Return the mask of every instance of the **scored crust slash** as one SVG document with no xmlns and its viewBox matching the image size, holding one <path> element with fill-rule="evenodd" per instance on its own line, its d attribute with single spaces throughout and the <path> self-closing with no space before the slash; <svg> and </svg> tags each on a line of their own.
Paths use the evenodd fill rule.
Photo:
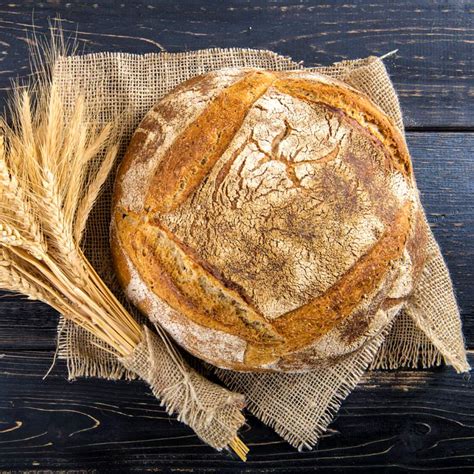
<svg viewBox="0 0 474 474">
<path fill-rule="evenodd" d="M 412 167 L 404 139 L 389 118 L 371 100 L 342 83 L 318 74 L 301 71 L 279 72 L 231 68 L 215 71 L 183 83 L 153 107 L 136 130 L 116 178 L 111 229 L 111 245 L 119 279 L 128 297 L 152 320 L 162 325 L 187 351 L 219 367 L 246 370 L 300 371 L 312 369 L 323 359 L 343 357 L 377 335 L 412 292 L 426 256 L 415 243 L 426 239 Z"/>
</svg>

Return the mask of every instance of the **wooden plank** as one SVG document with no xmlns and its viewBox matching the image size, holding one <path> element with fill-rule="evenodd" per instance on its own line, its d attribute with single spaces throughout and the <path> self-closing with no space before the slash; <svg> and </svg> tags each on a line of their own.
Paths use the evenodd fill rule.
<svg viewBox="0 0 474 474">
<path fill-rule="evenodd" d="M 472 154 L 474 147 L 474 134 L 454 133 L 429 133 L 425 134 L 411 133 L 407 138 L 414 165 L 417 181 L 421 194 L 421 199 L 426 211 L 428 220 L 439 243 L 452 277 L 463 320 L 465 336 L 469 347 L 474 347 L 474 294 L 472 286 L 473 282 L 474 254 L 474 160 Z"/>
<path fill-rule="evenodd" d="M 219 453 L 206 446 L 186 427 L 168 416 L 141 382 L 109 382 L 101 380 L 81 380 L 71 384 L 63 379 L 64 368 L 61 363 L 46 380 L 41 380 L 52 359 L 52 353 L 39 352 L 6 352 L 0 362 L 0 469 L 95 469 L 110 472 L 183 469 L 201 472 L 229 472 L 244 468 L 249 472 L 301 472 L 315 467 L 322 470 L 367 471 L 384 467 L 384 472 L 401 469 L 448 470 L 474 468 L 472 441 L 474 434 L 474 394 L 472 381 L 447 368 L 435 370 L 381 372 L 371 374 L 345 402 L 330 430 L 314 451 L 299 453 L 284 442 L 271 430 L 254 418 L 249 416 L 249 426 L 241 435 L 251 450 L 248 463 L 244 466 L 229 453 Z"/>
<path fill-rule="evenodd" d="M 7 350 L 53 350 L 57 331 L 57 312 L 45 304 L 35 301 L 31 301 L 19 296 L 12 296 L 2 292 L 0 296 L 0 351 Z"/>
<path fill-rule="evenodd" d="M 468 3 L 455 0 L 436 2 L 425 0 L 402 0 L 395 3 L 388 0 L 377 0 L 372 2 L 354 1 L 319 2 L 278 0 L 271 2 L 256 0 L 250 2 L 209 0 L 205 2 L 161 0 L 126 2 L 107 0 L 94 2 L 58 0 L 52 2 L 4 2 L 0 9 L 0 90 L 8 89 L 10 77 L 27 72 L 27 46 L 30 42 L 33 18 L 39 37 L 45 34 L 48 18 L 61 14 L 65 30 L 77 35 L 86 53 L 107 50 L 137 53 L 192 50 L 213 47 L 235 47 L 268 48 L 309 65 L 322 64 L 371 55 L 381 55 L 398 48 L 398 56 L 387 61 L 404 110 L 406 124 L 410 127 L 472 128 L 474 124 L 474 111 L 466 99 L 474 90 L 472 79 L 473 61 L 472 49 L 474 17 Z"/>
<path fill-rule="evenodd" d="M 474 185 L 472 179 L 474 175 L 474 160 L 471 153 L 474 148 L 474 133 L 409 133 L 407 137 L 415 168 L 418 183 L 429 221 L 441 246 L 452 275 L 464 322 L 465 334 L 470 348 L 474 348 L 474 294 L 472 288 L 474 261 Z M 54 345 L 56 314 L 44 305 L 37 305 L 33 302 L 8 299 L 0 299 L 0 350 L 13 349 L 17 350 L 28 349 L 52 349 Z"/>
</svg>

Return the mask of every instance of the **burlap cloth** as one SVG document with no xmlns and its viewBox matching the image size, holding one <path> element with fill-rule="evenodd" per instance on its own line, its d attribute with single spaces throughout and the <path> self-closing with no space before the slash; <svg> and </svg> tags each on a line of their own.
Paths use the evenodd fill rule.
<svg viewBox="0 0 474 474">
<path fill-rule="evenodd" d="M 357 384 L 367 369 L 410 367 L 431 367 L 444 361 L 460 372 L 469 370 L 465 352 L 460 317 L 448 271 L 437 244 L 430 230 L 429 258 L 415 292 L 406 305 L 384 331 L 360 349 L 334 364 L 307 373 L 291 374 L 273 374 L 243 373 L 216 369 L 215 373 L 229 389 L 244 395 L 248 409 L 298 449 L 313 447 L 336 413 L 342 401 Z M 120 115 L 124 126 L 123 141 L 124 147 L 144 114 L 164 95 L 181 82 L 193 76 L 224 67 L 258 67 L 273 70 L 303 69 L 302 65 L 272 52 L 246 49 L 212 49 L 174 54 L 164 53 L 141 55 L 106 53 L 61 58 L 55 65 L 54 78 L 68 103 L 80 91 L 86 95 L 86 102 L 98 112 L 103 121 L 116 120 Z M 100 349 L 90 335 L 61 318 L 58 335 L 59 355 L 67 360 L 70 379 L 81 376 L 114 379 L 134 377 L 124 365 L 147 380 L 168 409 L 193 428 L 204 441 L 217 448 L 226 446 L 244 422 L 241 412 L 242 398 L 211 383 L 185 363 L 179 350 L 168 340 L 153 336 L 147 331 L 140 346 L 130 359 L 120 362 L 108 352 Z M 403 123 L 397 96 L 381 59 L 370 57 L 365 59 L 337 63 L 331 66 L 310 69 L 342 80 L 370 96 L 394 121 L 403 132 Z M 86 254 L 99 273 L 118 295 L 120 290 L 113 276 L 108 238 L 111 188 L 114 180 L 112 175 L 89 220 L 87 234 L 83 244 Z M 199 405 L 198 415 L 189 407 L 194 403 Z M 219 418 L 223 409 L 229 410 Z"/>
</svg>

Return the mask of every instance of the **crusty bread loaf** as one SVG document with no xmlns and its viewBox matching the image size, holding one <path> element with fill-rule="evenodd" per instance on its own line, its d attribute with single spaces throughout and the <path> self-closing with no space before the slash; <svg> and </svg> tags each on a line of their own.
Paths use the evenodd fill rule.
<svg viewBox="0 0 474 474">
<path fill-rule="evenodd" d="M 111 245 L 118 276 L 128 297 L 154 321 L 160 323 L 186 350 L 215 365 L 238 370 L 307 370 L 327 359 L 344 356 L 378 333 L 402 305 L 424 263 L 424 241 L 426 237 L 409 155 L 402 135 L 386 115 L 366 97 L 342 83 L 317 74 L 299 71 L 283 72 L 229 68 L 193 78 L 172 91 L 147 114 L 135 132 L 116 179 L 111 230 Z"/>
</svg>

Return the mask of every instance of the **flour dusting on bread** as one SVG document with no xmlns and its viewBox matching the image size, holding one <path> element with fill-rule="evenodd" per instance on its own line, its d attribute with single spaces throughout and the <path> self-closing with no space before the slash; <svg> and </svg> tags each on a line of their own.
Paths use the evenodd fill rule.
<svg viewBox="0 0 474 474">
<path fill-rule="evenodd" d="M 389 323 L 413 289 L 426 256 L 414 242 L 424 238 L 417 223 L 420 206 L 406 144 L 398 129 L 368 98 L 340 82 L 318 74 L 298 71 L 284 72 L 229 68 L 191 79 L 170 93 L 146 115 L 133 137 L 117 177 L 114 197 L 113 246 L 124 254 L 116 260 L 118 274 L 126 284 L 126 294 L 151 320 L 160 324 L 184 349 L 218 366 L 240 370 L 309 371 L 329 358 L 342 358 L 378 334 Z"/>
</svg>

